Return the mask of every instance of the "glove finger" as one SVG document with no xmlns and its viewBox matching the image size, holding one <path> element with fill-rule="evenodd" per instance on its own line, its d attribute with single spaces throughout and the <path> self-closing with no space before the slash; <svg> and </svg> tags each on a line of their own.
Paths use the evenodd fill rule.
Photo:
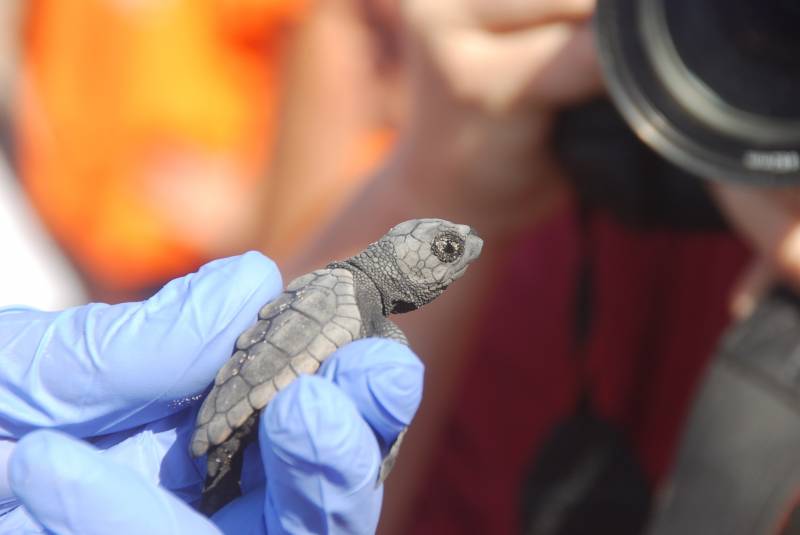
<svg viewBox="0 0 800 535">
<path fill-rule="evenodd" d="M 158 485 L 187 502 L 193 502 L 199 497 L 205 475 L 204 459 L 194 459 L 189 452 L 189 444 L 196 418 L 196 412 L 192 410 L 185 410 L 127 432 L 114 433 L 91 441 L 92 445 L 103 452 L 104 457 L 132 469 L 150 481 L 157 482 Z"/>
<path fill-rule="evenodd" d="M 205 475 L 204 465 L 197 459 L 193 459 L 189 453 L 189 440 L 194 427 L 195 411 L 186 410 L 132 430 L 115 433 L 91 440 L 92 446 L 101 451 L 105 459 L 135 471 L 146 480 L 158 485 L 183 501 L 189 503 L 196 501 L 199 497 Z M 16 442 L 0 440 L 0 516 L 19 505 L 8 483 L 8 457 Z M 263 470 L 260 471 L 263 483 Z"/>
<path fill-rule="evenodd" d="M 56 533 L 95 534 L 187 534 L 198 535 L 219 533 L 212 523 L 166 491 L 159 488 L 136 472 L 109 459 L 87 444 L 55 431 L 37 431 L 26 436 L 18 444 L 11 457 L 9 471 L 11 487 L 31 516 L 48 530 Z"/>
<path fill-rule="evenodd" d="M 343 347 L 328 359 L 322 367 L 320 374 L 337 384 L 353 401 L 363 417 L 376 433 L 384 456 L 401 431 L 410 424 L 421 402 L 423 387 L 424 366 L 420 360 L 407 346 L 387 339 L 372 338 L 353 342 Z"/>
<path fill-rule="evenodd" d="M 275 264 L 259 253 L 248 253 L 240 256 L 209 262 L 197 272 L 172 281 L 154 296 L 143 302 L 114 305 L 92 304 L 55 313 L 47 313 L 29 309 L 9 308 L 0 311 L 0 352 L 4 364 L 0 370 L 0 437 L 18 437 L 35 428 L 56 427 L 80 436 L 102 434 L 151 421 L 173 412 L 207 387 L 218 369 L 230 355 L 235 338 L 253 322 L 260 307 L 280 292 L 281 280 Z"/>
<path fill-rule="evenodd" d="M 375 486 L 381 458 L 375 436 L 350 398 L 335 385 L 319 377 L 305 375 L 285 389 L 268 407 L 262 416 L 259 436 L 264 467 L 268 478 L 265 505 L 265 515 L 268 533 L 375 533 L 382 497 L 382 486 Z"/>
</svg>

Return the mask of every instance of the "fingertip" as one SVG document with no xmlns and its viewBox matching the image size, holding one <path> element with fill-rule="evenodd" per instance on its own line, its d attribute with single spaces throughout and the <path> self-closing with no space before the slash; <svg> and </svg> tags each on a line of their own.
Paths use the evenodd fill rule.
<svg viewBox="0 0 800 535">
<path fill-rule="evenodd" d="M 419 406 L 422 397 L 424 368 L 418 358 L 413 354 L 413 360 L 406 357 L 402 362 L 391 362 L 367 375 L 369 390 L 378 403 L 399 426 L 398 430 L 409 425 Z"/>
<path fill-rule="evenodd" d="M 115 344 L 125 345 L 119 352 L 125 355 L 131 351 L 128 346 L 137 344 L 141 346 L 154 345 L 156 353 L 147 357 L 156 359 L 161 375 L 154 379 L 153 370 L 142 365 L 141 360 L 129 359 L 116 363 L 114 375 L 119 378 L 123 388 L 130 383 L 140 389 L 143 380 L 152 387 L 145 389 L 151 395 L 161 390 L 160 397 L 168 399 L 182 399 L 204 390 L 230 354 L 237 336 L 256 321 L 259 309 L 282 291 L 282 279 L 276 263 L 259 252 L 252 251 L 243 254 L 210 262 L 201 267 L 197 272 L 172 281 L 145 303 L 136 314 L 141 319 L 127 321 L 128 332 L 116 331 Z M 174 382 L 171 386 L 164 388 L 164 382 Z M 170 355 L 169 360 L 157 355 Z"/>
<path fill-rule="evenodd" d="M 222 298 L 226 300 L 238 300 L 242 306 L 248 305 L 252 300 L 255 307 L 253 317 L 260 306 L 280 293 L 282 289 L 282 280 L 280 272 L 275 262 L 258 251 L 249 251 L 240 255 L 211 261 L 199 269 L 194 280 L 190 279 L 191 284 L 196 286 L 209 278 L 211 284 L 202 286 L 212 286 L 212 292 L 203 292 L 203 299 L 212 301 Z"/>
<path fill-rule="evenodd" d="M 321 373 L 335 383 L 352 398 L 362 415 L 379 437 L 384 449 L 395 440 L 400 431 L 409 425 L 417 410 L 422 398 L 425 367 L 421 360 L 407 346 L 391 340 L 375 338 L 356 341 L 341 348 L 326 362 Z"/>
<path fill-rule="evenodd" d="M 19 436 L 34 428 L 58 426 L 77 436 L 93 436 L 130 428 L 159 419 L 180 409 L 206 388 L 230 354 L 236 338 L 256 320 L 259 309 L 282 290 L 281 276 L 274 262 L 256 251 L 244 254 L 208 262 L 196 272 L 173 280 L 147 301 L 114 305 L 92 304 L 37 318 L 38 324 L 18 338 L 14 362 L 2 370 L 13 382 L 27 386 L 21 399 L 31 407 L 15 434 Z"/>
<path fill-rule="evenodd" d="M 419 357 L 406 346 L 390 340 L 379 340 L 375 343 L 365 342 L 370 344 L 364 354 L 363 361 L 367 366 L 365 375 L 371 396 L 386 413 L 396 427 L 393 431 L 398 432 L 410 424 L 422 400 L 424 372 L 425 368 Z M 352 382 L 358 380 L 357 374 L 360 370 L 356 369 L 342 377 Z"/>
<path fill-rule="evenodd" d="M 259 430 L 265 469 L 272 481 L 283 471 L 291 479 L 304 475 L 320 474 L 347 488 L 358 488 L 367 480 L 374 480 L 380 461 L 377 445 L 374 437 L 351 400 L 335 385 L 318 376 L 302 376 L 278 395 L 265 411 Z M 279 464 L 283 467 L 276 470 L 275 464 Z"/>
<path fill-rule="evenodd" d="M 376 527 L 382 498 L 382 486 L 376 485 L 381 459 L 375 436 L 348 397 L 337 386 L 318 376 L 303 376 L 290 385 L 275 398 L 264 413 L 259 431 L 263 462 L 268 481 L 264 507 L 267 532 L 290 533 L 372 533 Z"/>
<path fill-rule="evenodd" d="M 365 338 L 350 343 L 337 350 L 323 365 L 320 371 L 321 375 L 335 381 L 346 378 L 351 378 L 368 373 L 373 373 L 391 369 L 406 376 L 391 389 L 401 396 L 413 396 L 421 394 L 425 365 L 421 360 L 408 346 L 393 340 L 382 338 Z"/>
<path fill-rule="evenodd" d="M 240 255 L 209 263 L 199 270 L 196 279 L 192 281 L 187 300 L 187 307 L 198 311 L 194 316 L 203 320 L 206 337 L 217 334 L 228 349 L 232 345 L 232 341 L 246 328 L 254 322 L 261 307 L 281 293 L 283 286 L 281 275 L 276 263 L 257 251 L 250 251 Z"/>
<path fill-rule="evenodd" d="M 58 471 L 76 466 L 73 448 L 74 439 L 57 431 L 45 430 L 30 432 L 19 440 L 9 458 L 8 471 L 9 483 L 16 494 L 24 493 L 28 487 L 37 485 L 42 474 L 42 467 L 52 465 L 52 469 Z M 78 451 L 78 460 L 82 452 Z M 56 450 L 60 452 L 56 455 Z"/>
<path fill-rule="evenodd" d="M 75 495 L 76 485 L 94 486 L 94 477 L 97 472 L 97 465 L 93 462 L 97 453 L 89 446 L 59 431 L 42 430 L 29 433 L 18 442 L 9 460 L 8 472 L 10 485 L 14 493 L 37 520 L 50 527 L 61 522 L 64 514 L 70 514 L 74 512 Z"/>
<path fill-rule="evenodd" d="M 239 268 L 243 274 L 252 276 L 255 281 L 264 281 L 273 289 L 279 291 L 282 287 L 282 281 L 280 271 L 276 263 L 270 258 L 258 251 L 250 250 L 238 256 L 232 257 L 234 262 L 239 262 Z"/>
<path fill-rule="evenodd" d="M 785 232 L 779 243 L 776 256 L 776 264 L 786 278 L 795 286 L 800 286 L 800 224 L 793 223 Z"/>
</svg>

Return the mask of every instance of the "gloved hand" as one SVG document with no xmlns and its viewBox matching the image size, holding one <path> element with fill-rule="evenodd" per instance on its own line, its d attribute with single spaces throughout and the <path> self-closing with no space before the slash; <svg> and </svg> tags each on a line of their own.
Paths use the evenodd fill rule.
<svg viewBox="0 0 800 535">
<path fill-rule="evenodd" d="M 318 376 L 300 378 L 275 397 L 260 420 L 259 443 L 246 450 L 242 496 L 207 520 L 187 505 L 197 502 L 205 473 L 205 459 L 192 459 L 187 451 L 200 396 L 230 353 L 233 340 L 253 322 L 260 307 L 279 293 L 282 281 L 273 263 L 256 252 L 209 263 L 198 272 L 171 282 L 149 301 L 110 306 L 94 304 L 54 313 L 17 308 L 0 309 L 0 533 L 193 533 L 373 533 L 377 524 L 383 490 L 376 483 L 382 455 L 413 416 L 420 399 L 423 367 L 417 358 L 404 346 L 385 340 L 368 339 L 351 343 L 329 358 Z"/>
</svg>

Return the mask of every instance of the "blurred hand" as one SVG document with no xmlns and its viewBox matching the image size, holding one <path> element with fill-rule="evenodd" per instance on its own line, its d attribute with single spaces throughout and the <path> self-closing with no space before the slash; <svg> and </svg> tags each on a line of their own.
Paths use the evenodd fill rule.
<svg viewBox="0 0 800 535">
<path fill-rule="evenodd" d="M 592 0 L 401 0 L 408 31 L 411 75 L 411 116 L 407 138 L 414 151 L 426 153 L 428 162 L 437 158 L 442 161 L 435 175 L 410 171 L 408 175 L 417 179 L 419 189 L 446 201 L 455 186 L 442 177 L 454 176 L 472 197 L 475 206 L 499 208 L 505 214 L 528 202 L 531 196 L 541 196 L 541 184 L 556 172 L 547 147 L 555 111 L 598 93 L 601 87 L 592 34 L 588 22 L 594 7 Z"/>
<path fill-rule="evenodd" d="M 731 306 L 734 316 L 741 318 L 750 313 L 764 292 L 778 281 L 786 283 L 800 291 L 800 187 L 764 188 L 735 184 L 716 183 L 710 184 L 711 191 L 730 222 L 751 245 L 755 254 L 753 261 L 740 282 L 732 298 Z"/>
<path fill-rule="evenodd" d="M 197 399 L 230 354 L 231 341 L 255 319 L 258 309 L 281 290 L 281 278 L 273 263 L 258 253 L 208 263 L 197 273 L 173 281 L 148 301 L 111 306 L 94 304 L 55 313 L 16 308 L 0 309 L 0 532 L 115 533 L 280 533 L 289 532 L 372 533 L 376 527 L 383 491 L 376 483 L 383 453 L 411 419 L 421 396 L 422 366 L 408 348 L 386 340 L 362 340 L 344 347 L 329 359 L 318 376 L 300 378 L 275 397 L 260 420 L 259 447 L 246 451 L 243 496 L 218 512 L 209 522 L 188 505 L 197 501 L 204 477 L 205 459 L 191 459 L 187 445 L 194 426 Z"/>
</svg>

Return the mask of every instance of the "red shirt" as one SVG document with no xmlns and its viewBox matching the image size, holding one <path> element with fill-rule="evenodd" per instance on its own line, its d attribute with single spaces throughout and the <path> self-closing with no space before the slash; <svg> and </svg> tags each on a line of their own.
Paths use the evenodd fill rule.
<svg viewBox="0 0 800 535">
<path fill-rule="evenodd" d="M 622 225 L 606 213 L 591 214 L 587 231 L 581 239 L 575 207 L 568 207 L 521 240 L 485 309 L 485 329 L 468 366 L 455 407 L 446 424 L 448 440 L 440 446 L 418 503 L 412 533 L 520 533 L 519 493 L 530 464 L 555 425 L 573 414 L 579 392 L 577 365 L 585 366 L 590 380 L 595 411 L 621 428 L 631 443 L 638 462 L 653 487 L 663 479 L 671 463 L 694 390 L 728 320 L 729 291 L 748 256 L 745 247 L 726 231 L 635 230 Z M 573 298 L 581 256 L 587 253 L 592 261 L 593 310 L 585 361 L 575 359 Z"/>
</svg>

